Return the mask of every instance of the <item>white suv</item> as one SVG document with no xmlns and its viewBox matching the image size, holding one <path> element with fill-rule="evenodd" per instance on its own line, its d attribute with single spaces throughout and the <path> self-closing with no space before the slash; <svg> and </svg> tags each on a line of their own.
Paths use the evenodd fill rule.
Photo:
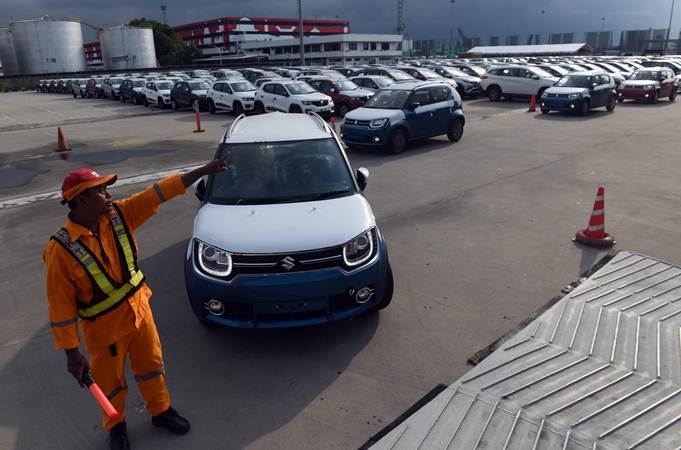
<svg viewBox="0 0 681 450">
<path fill-rule="evenodd" d="M 305 82 L 283 79 L 280 81 L 274 81 L 263 84 L 257 92 L 255 102 L 255 112 L 258 113 L 278 111 L 293 113 L 305 113 L 314 112 L 327 119 L 334 113 L 334 105 L 332 99 L 328 96 L 317 91 Z"/>
<path fill-rule="evenodd" d="M 207 91 L 209 113 L 214 114 L 221 110 L 234 112 L 237 116 L 246 111 L 252 111 L 254 108 L 254 104 L 257 88 L 244 78 L 227 81 L 219 81 L 215 83 Z"/>
<path fill-rule="evenodd" d="M 157 80 L 147 82 L 145 86 L 142 90 L 142 96 L 145 106 L 155 105 L 161 108 L 169 107 L 171 102 L 170 96 L 170 92 L 175 82 L 172 80 L 159 79 Z"/>
<path fill-rule="evenodd" d="M 558 81 L 558 78 L 538 67 L 510 65 L 512 66 L 500 66 L 491 69 L 481 77 L 481 87 L 486 93 L 490 101 L 498 101 L 503 97 L 508 100 L 515 96 L 528 96 L 535 95 L 541 98 L 543 91 Z"/>
</svg>

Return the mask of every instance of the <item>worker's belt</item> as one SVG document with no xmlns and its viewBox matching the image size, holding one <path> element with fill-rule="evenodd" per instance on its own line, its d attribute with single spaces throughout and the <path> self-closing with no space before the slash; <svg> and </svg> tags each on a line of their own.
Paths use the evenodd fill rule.
<svg viewBox="0 0 681 450">
<path fill-rule="evenodd" d="M 102 266 L 99 260 L 93 256 L 93 252 L 88 249 L 80 240 L 73 241 L 67 231 L 63 228 L 58 231 L 51 237 L 62 245 L 81 265 L 86 271 L 90 278 L 93 285 L 93 300 L 89 303 L 78 302 L 78 316 L 82 319 L 87 319 L 91 320 L 116 308 L 131 296 L 143 285 L 144 276 L 137 266 L 137 256 L 126 226 L 114 203 L 115 212 L 110 219 L 110 224 L 116 240 L 116 246 L 122 266 L 123 277 L 124 281 L 119 283 L 112 279 Z"/>
</svg>

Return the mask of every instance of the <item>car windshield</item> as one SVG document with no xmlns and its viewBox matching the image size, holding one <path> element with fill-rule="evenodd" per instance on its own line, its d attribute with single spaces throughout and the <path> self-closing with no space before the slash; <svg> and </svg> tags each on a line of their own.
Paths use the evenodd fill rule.
<svg viewBox="0 0 681 450">
<path fill-rule="evenodd" d="M 637 71 L 631 76 L 630 80 L 659 80 L 663 79 L 662 77 L 662 73 L 657 71 Z"/>
<path fill-rule="evenodd" d="M 317 92 L 312 87 L 305 83 L 297 83 L 293 84 L 289 84 L 285 86 L 291 94 L 294 95 L 307 94 Z"/>
<path fill-rule="evenodd" d="M 377 91 L 365 104 L 364 107 L 368 108 L 387 109 L 400 109 L 404 107 L 407 99 L 409 97 L 410 91 L 405 90 L 385 89 Z"/>
<path fill-rule="evenodd" d="M 122 83 L 123 79 L 121 78 L 111 78 L 110 80 L 111 84 L 116 85 L 118 85 Z"/>
<path fill-rule="evenodd" d="M 245 81 L 240 82 L 230 83 L 231 88 L 236 92 L 240 92 L 255 91 L 256 87 L 251 84 L 252 83 Z"/>
<path fill-rule="evenodd" d="M 190 82 L 189 85 L 192 91 L 193 90 L 205 90 L 209 88 L 209 85 L 204 82 L 196 81 L 194 82 Z"/>
<path fill-rule="evenodd" d="M 144 80 L 137 80 L 132 82 L 134 88 L 135 87 L 144 87 L 146 83 L 146 81 Z"/>
<path fill-rule="evenodd" d="M 391 70 L 387 71 L 394 79 L 398 81 L 405 80 L 411 80 L 415 79 L 411 76 L 403 72 L 396 70 Z"/>
<path fill-rule="evenodd" d="M 338 87 L 341 91 L 353 90 L 358 89 L 358 87 L 354 82 L 347 80 L 340 80 L 336 82 L 336 83 Z"/>
<path fill-rule="evenodd" d="M 172 88 L 174 83 L 170 82 L 156 82 L 156 85 L 158 89 L 163 90 L 168 90 Z"/>
<path fill-rule="evenodd" d="M 228 166 L 226 171 L 213 176 L 209 180 L 207 202 L 228 205 L 263 204 L 302 202 L 340 197 L 355 194 L 356 190 L 351 174 L 335 139 L 326 138 L 312 140 L 260 143 L 221 144 L 217 157 L 226 159 Z"/>
<path fill-rule="evenodd" d="M 452 76 L 461 77 L 469 76 L 469 75 L 459 69 L 447 67 L 444 67 L 440 69 Z"/>
<path fill-rule="evenodd" d="M 394 84 L 394 80 L 391 79 L 387 77 L 377 77 L 372 80 L 380 87 L 386 87 L 392 84 Z"/>
<path fill-rule="evenodd" d="M 440 75 L 433 71 L 429 69 L 425 69 L 421 68 L 417 71 L 426 78 L 441 78 L 441 75 Z"/>
<path fill-rule="evenodd" d="M 568 75 L 561 78 L 556 84 L 556 86 L 563 87 L 575 87 L 586 88 L 590 86 L 591 76 L 585 75 Z"/>
<path fill-rule="evenodd" d="M 542 78 L 550 78 L 555 77 L 554 75 L 548 72 L 547 71 L 537 67 L 533 68 L 532 67 L 531 71 Z"/>
</svg>

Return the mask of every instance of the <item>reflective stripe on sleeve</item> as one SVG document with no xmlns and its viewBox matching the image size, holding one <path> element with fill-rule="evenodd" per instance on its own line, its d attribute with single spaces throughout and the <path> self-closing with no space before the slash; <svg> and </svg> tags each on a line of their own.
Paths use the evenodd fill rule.
<svg viewBox="0 0 681 450">
<path fill-rule="evenodd" d="M 69 325 L 77 323 L 77 316 L 73 318 L 68 320 L 57 322 L 50 322 L 50 326 L 55 328 L 68 326 Z"/>
<path fill-rule="evenodd" d="M 165 370 L 164 365 L 158 369 L 147 374 L 139 376 L 135 376 L 135 381 L 140 382 L 148 381 L 157 377 L 165 373 Z"/>
<path fill-rule="evenodd" d="M 167 200 L 166 199 L 158 183 L 154 183 L 153 186 L 156 193 L 161 203 L 163 203 Z"/>
</svg>

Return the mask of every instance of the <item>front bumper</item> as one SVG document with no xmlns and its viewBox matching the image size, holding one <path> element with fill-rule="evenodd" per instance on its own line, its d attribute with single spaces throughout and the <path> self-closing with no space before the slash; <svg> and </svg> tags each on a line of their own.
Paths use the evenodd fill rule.
<svg viewBox="0 0 681 450">
<path fill-rule="evenodd" d="M 341 127 L 341 132 L 340 137 L 342 141 L 348 145 L 355 145 L 381 147 L 386 145 L 392 129 L 389 125 L 379 129 L 372 129 L 367 126 L 357 125 L 352 125 L 345 123 Z"/>
<path fill-rule="evenodd" d="M 459 84 L 462 88 L 464 95 L 468 97 L 477 97 L 482 95 L 483 91 L 480 85 L 478 84 Z"/>
<path fill-rule="evenodd" d="M 623 88 L 617 90 L 617 99 L 641 99 L 645 100 L 653 97 L 656 89 L 647 89 L 649 90 L 630 88 Z"/>
<path fill-rule="evenodd" d="M 313 112 L 325 118 L 330 117 L 334 112 L 334 106 L 333 102 L 323 106 L 309 105 L 301 105 L 305 113 Z"/>
<path fill-rule="evenodd" d="M 384 296 L 388 278 L 388 257 L 385 243 L 379 238 L 377 255 L 367 265 L 348 273 L 338 268 L 332 268 L 307 272 L 269 274 L 265 275 L 237 275 L 229 281 L 221 280 L 206 276 L 196 268 L 192 242 L 190 242 L 185 263 L 185 283 L 192 311 L 200 318 L 223 326 L 241 328 L 286 328 L 320 324 L 344 319 L 361 314 L 373 308 Z M 366 303 L 358 304 L 351 293 L 365 286 L 375 289 L 373 295 Z M 214 315 L 207 310 L 206 303 L 212 299 L 219 300 L 226 307 L 223 315 Z"/>
<path fill-rule="evenodd" d="M 582 107 L 583 98 L 581 97 L 575 99 L 563 98 L 550 97 L 548 98 L 541 98 L 540 102 L 540 106 L 545 109 L 556 111 L 577 111 Z"/>
</svg>

